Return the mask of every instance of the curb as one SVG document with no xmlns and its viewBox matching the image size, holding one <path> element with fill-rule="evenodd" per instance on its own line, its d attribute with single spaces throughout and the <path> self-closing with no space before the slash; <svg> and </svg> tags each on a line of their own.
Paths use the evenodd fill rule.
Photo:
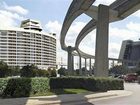
<svg viewBox="0 0 140 105">
<path fill-rule="evenodd" d="M 128 96 L 132 94 L 132 92 L 123 90 L 117 90 L 115 91 L 109 91 L 104 93 L 88 94 L 78 94 L 64 95 L 60 95 L 56 96 L 58 95 L 51 96 L 47 98 L 44 98 L 44 100 L 42 96 L 42 99 L 45 101 L 41 101 L 41 98 L 38 100 L 34 100 L 35 99 L 33 98 L 29 98 L 32 99 L 28 101 L 30 102 L 27 103 L 27 105 L 54 105 L 58 104 L 56 105 L 61 104 L 70 104 L 78 102 L 85 103 L 83 102 L 96 101 L 106 99 L 121 97 Z M 31 101 L 32 100 L 33 99 L 33 101 Z"/>
</svg>

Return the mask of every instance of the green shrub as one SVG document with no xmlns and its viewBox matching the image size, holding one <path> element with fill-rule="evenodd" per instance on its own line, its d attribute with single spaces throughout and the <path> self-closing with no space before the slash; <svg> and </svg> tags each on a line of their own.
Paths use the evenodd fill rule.
<svg viewBox="0 0 140 105">
<path fill-rule="evenodd" d="M 50 89 L 59 89 L 70 88 L 74 88 L 85 89 L 91 91 L 100 91 L 115 90 L 122 90 L 124 88 L 123 85 L 123 81 L 121 80 L 116 79 L 102 78 L 83 77 L 63 77 L 61 78 L 51 78 L 50 81 Z"/>
<path fill-rule="evenodd" d="M 48 70 L 44 70 L 38 69 L 40 70 L 36 70 L 36 76 L 39 77 L 49 77 L 49 73 Z"/>
<path fill-rule="evenodd" d="M 9 79 L 4 78 L 0 78 L 0 94 L 1 96 L 4 90 L 5 90 Z"/>
<path fill-rule="evenodd" d="M 1 78 L 9 76 L 10 72 L 11 72 L 8 68 L 8 67 L 7 63 L 6 63 L 2 61 L 0 61 L 0 78 Z"/>
<path fill-rule="evenodd" d="M 62 76 L 66 76 L 66 69 L 62 67 L 59 69 L 58 68 L 58 73 L 60 76 L 61 77 Z"/>
<path fill-rule="evenodd" d="M 23 77 L 35 77 L 36 75 L 36 71 L 38 68 L 34 65 L 33 64 L 29 65 L 23 66 L 21 70 L 20 71 L 20 76 Z"/>
<path fill-rule="evenodd" d="M 0 95 L 4 97 L 23 97 L 28 96 L 35 95 L 47 92 L 49 89 L 49 79 L 47 78 L 12 78 L 10 79 L 0 79 Z"/>
</svg>

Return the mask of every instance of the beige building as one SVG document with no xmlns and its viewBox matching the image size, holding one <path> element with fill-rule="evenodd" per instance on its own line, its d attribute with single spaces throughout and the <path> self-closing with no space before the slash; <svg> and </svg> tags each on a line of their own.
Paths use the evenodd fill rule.
<svg viewBox="0 0 140 105">
<path fill-rule="evenodd" d="M 49 67 L 56 67 L 56 35 L 43 32 L 41 26 L 39 22 L 34 20 L 28 19 L 21 22 L 21 27 L 19 28 L 8 28 L 0 29 L 0 60 L 2 60 L 8 64 L 10 66 L 24 66 L 28 64 L 34 64 L 38 66 L 40 68 L 45 69 Z"/>
</svg>

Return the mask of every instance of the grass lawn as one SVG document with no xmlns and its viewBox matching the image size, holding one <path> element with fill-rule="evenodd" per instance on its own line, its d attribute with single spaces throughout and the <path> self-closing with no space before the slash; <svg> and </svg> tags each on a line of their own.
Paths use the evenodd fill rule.
<svg viewBox="0 0 140 105">
<path fill-rule="evenodd" d="M 82 89 L 56 89 L 52 90 L 47 90 L 49 91 L 45 93 L 35 94 L 30 96 L 44 96 L 55 95 L 68 94 L 78 94 L 87 93 L 91 93 L 91 91 L 86 90 Z M 92 93 L 93 93 L 94 92 L 92 92 Z"/>
<path fill-rule="evenodd" d="M 89 91 L 82 89 L 57 89 L 55 90 L 51 90 L 51 92 L 58 95 L 61 94 L 77 94 L 89 92 Z"/>
</svg>

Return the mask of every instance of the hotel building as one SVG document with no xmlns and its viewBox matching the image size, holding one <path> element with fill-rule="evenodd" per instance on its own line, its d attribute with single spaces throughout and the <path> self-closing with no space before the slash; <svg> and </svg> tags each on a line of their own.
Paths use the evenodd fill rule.
<svg viewBox="0 0 140 105">
<path fill-rule="evenodd" d="M 128 60 L 133 61 L 131 62 L 126 65 L 131 66 L 136 66 L 139 61 L 140 63 L 140 41 L 125 40 L 122 42 L 121 51 L 120 49 L 119 59 L 127 60 L 130 61 Z M 132 63 L 133 62 L 135 63 Z"/>
<path fill-rule="evenodd" d="M 8 28 L 0 29 L 0 60 L 1 60 L 5 62 L 10 66 L 20 66 L 20 67 L 24 66 L 28 64 L 34 64 L 40 68 L 45 69 L 49 67 L 56 67 L 56 35 L 43 32 L 41 26 L 39 22 L 34 20 L 28 19 L 23 21 L 22 20 L 20 28 Z"/>
</svg>

